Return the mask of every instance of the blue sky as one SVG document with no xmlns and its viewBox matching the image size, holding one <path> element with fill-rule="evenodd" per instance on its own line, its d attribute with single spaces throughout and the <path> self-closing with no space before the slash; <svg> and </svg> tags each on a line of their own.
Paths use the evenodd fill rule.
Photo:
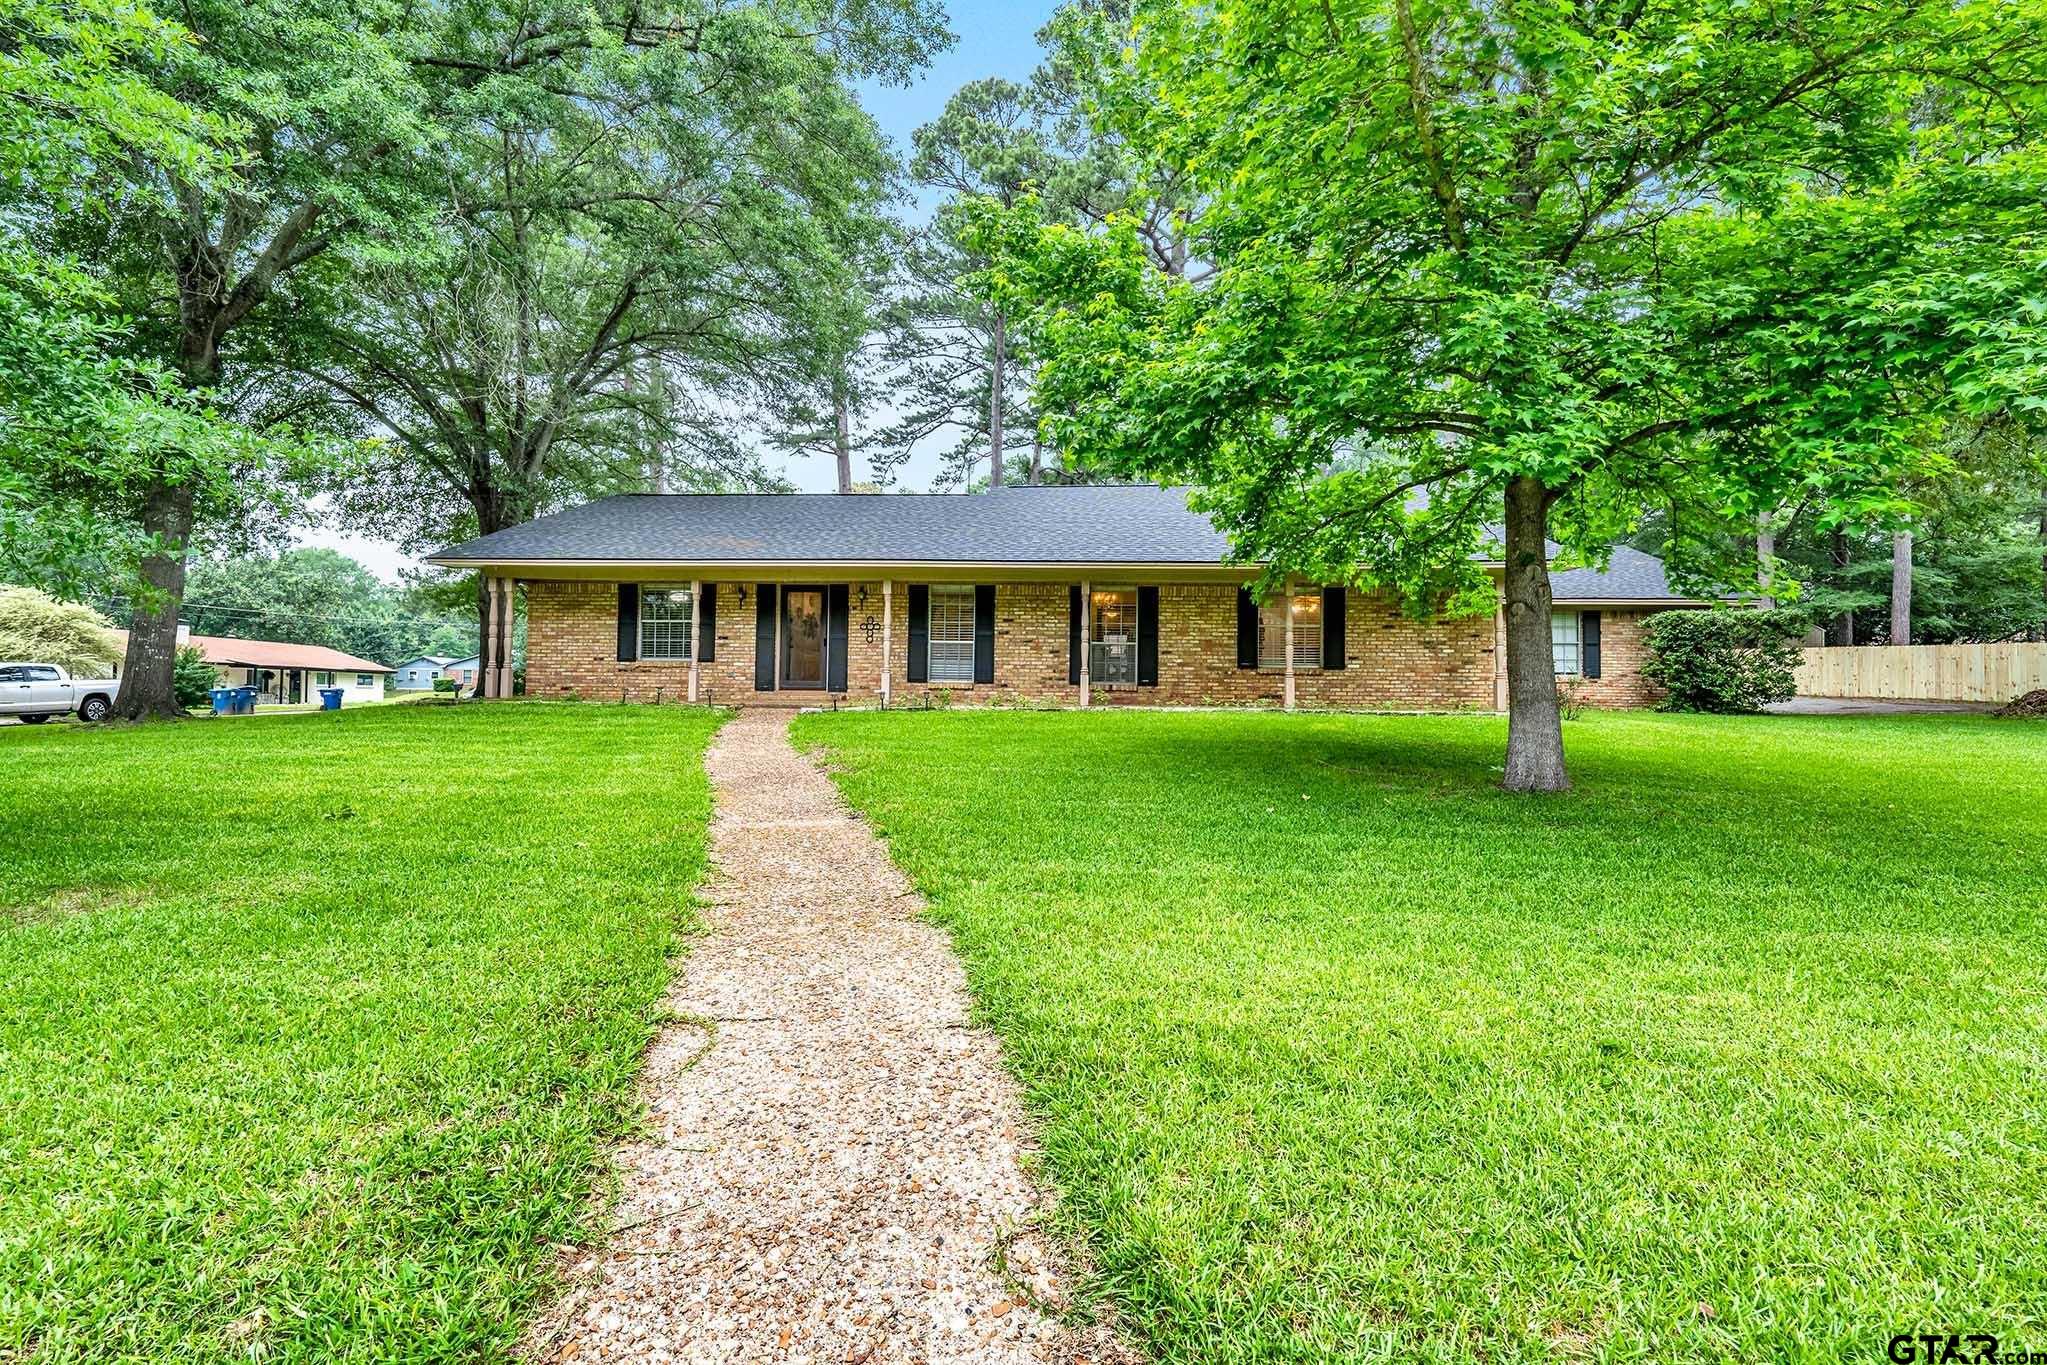
<svg viewBox="0 0 2047 1365">
<path fill-rule="evenodd" d="M 967 82 L 991 75 L 1025 80 L 1043 55 L 1034 36 L 1054 12 L 1054 0 L 1009 4 L 994 0 L 953 0 L 946 7 L 956 42 L 905 88 L 869 83 L 861 88 L 861 99 L 905 159 L 915 128 L 937 117 L 952 94 Z M 312 528 L 299 535 L 299 544 L 328 546 L 354 556 L 379 575 L 394 579 L 398 569 L 415 561 L 387 542 Z M 832 491 L 836 473 L 828 457 L 815 456 L 772 461 L 801 491 Z M 936 468 L 935 449 L 946 443 L 940 440 L 932 453 L 914 455 L 901 472 L 901 487 L 925 489 Z"/>
</svg>

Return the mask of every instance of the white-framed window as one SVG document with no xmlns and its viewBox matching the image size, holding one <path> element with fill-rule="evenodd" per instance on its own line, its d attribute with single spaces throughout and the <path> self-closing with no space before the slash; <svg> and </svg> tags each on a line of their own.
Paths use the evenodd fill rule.
<svg viewBox="0 0 2047 1365">
<path fill-rule="evenodd" d="M 1553 611 L 1551 621 L 1552 648 L 1555 673 L 1560 676 L 1576 676 L 1582 672 L 1582 651 L 1579 614 L 1573 611 Z"/>
<path fill-rule="evenodd" d="M 1091 592 L 1089 680 L 1098 684 L 1133 684 L 1137 683 L 1138 597 L 1135 587 L 1096 588 Z"/>
<path fill-rule="evenodd" d="M 322 671 L 316 674 L 316 686 L 331 687 L 334 683 L 334 674 L 329 671 Z"/>
<path fill-rule="evenodd" d="M 356 675 L 355 683 L 358 688 L 368 688 L 375 685 L 374 675 L 360 673 Z"/>
<path fill-rule="evenodd" d="M 974 679 L 975 592 L 973 585 L 934 585 L 929 590 L 928 608 L 928 677 L 931 682 L 954 682 L 971 683 Z"/>
<path fill-rule="evenodd" d="M 1322 598 L 1319 591 L 1294 595 L 1294 666 L 1295 670 L 1318 669 L 1322 666 Z M 1282 597 L 1260 605 L 1258 663 L 1261 669 L 1284 670 L 1286 662 L 1286 599 Z"/>
<path fill-rule="evenodd" d="M 639 617 L 639 657 L 643 660 L 671 660 L 686 661 L 693 657 L 694 616 L 691 589 L 686 585 L 646 585 L 642 587 Z"/>
</svg>

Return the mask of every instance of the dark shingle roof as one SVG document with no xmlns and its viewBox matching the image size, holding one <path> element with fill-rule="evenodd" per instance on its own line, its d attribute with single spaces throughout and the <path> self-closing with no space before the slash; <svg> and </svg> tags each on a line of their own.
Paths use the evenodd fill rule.
<svg viewBox="0 0 2047 1365">
<path fill-rule="evenodd" d="M 1083 486 L 1005 489 L 992 495 L 644 494 L 609 497 L 444 550 L 435 559 L 733 562 L 1021 563 L 1217 563 L 1227 550 L 1227 539 L 1187 506 L 1187 490 L 1146 486 Z"/>
<path fill-rule="evenodd" d="M 1224 561 L 1228 539 L 1188 506 L 1189 489 L 1140 485 L 1006 488 L 990 495 L 628 494 L 609 497 L 451 547 L 431 557 L 439 563 L 545 562 L 797 565 L 807 563 L 1089 565 L 1212 565 Z M 1684 600 L 1669 589 L 1660 560 L 1636 550 L 1619 547 L 1607 572 L 1572 568 L 1553 575 L 1553 595 L 1560 600 Z"/>
<path fill-rule="evenodd" d="M 1553 570 L 1551 576 L 1552 596 L 1560 600 L 1578 599 L 1655 600 L 1683 601 L 1689 599 L 1672 589 L 1668 582 L 1663 561 L 1642 551 L 1625 546 L 1616 546 L 1608 570 L 1603 571 L 1587 568 Z"/>
</svg>

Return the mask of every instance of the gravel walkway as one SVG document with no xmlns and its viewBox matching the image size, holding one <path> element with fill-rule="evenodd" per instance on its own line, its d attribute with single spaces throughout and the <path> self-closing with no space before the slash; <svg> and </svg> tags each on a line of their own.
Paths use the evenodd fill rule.
<svg viewBox="0 0 2047 1365">
<path fill-rule="evenodd" d="M 1028 1136 L 994 1039 L 967 1026 L 963 974 L 944 934 L 917 917 L 922 906 L 877 839 L 845 806 L 823 772 L 788 744 L 789 713 L 748 709 L 721 730 L 706 759 L 716 796 L 708 935 L 694 943 L 667 1002 L 678 1018 L 651 1047 L 643 1084 L 650 1111 L 649 1137 L 621 1149 L 622 1192 L 609 1243 L 571 1258 L 571 1288 L 529 1339 L 529 1356 L 546 1361 L 927 1362 L 1122 1362 L 1130 1359 L 1102 1327 L 1077 1331 L 1038 1311 L 1063 1301 L 1058 1267 L 1032 1221 L 1042 1202 L 1019 1165 Z"/>
</svg>

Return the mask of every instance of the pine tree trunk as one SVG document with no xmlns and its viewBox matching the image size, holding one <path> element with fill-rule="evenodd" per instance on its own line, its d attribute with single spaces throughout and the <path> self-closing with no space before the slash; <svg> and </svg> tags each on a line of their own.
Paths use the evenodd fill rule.
<svg viewBox="0 0 2047 1365">
<path fill-rule="evenodd" d="M 2040 617 L 2033 630 L 2029 632 L 2030 638 L 2036 641 L 2047 640 L 2047 496 L 2043 496 L 2039 511 L 2039 539 L 2041 544 L 2042 600 L 2040 606 Z"/>
<path fill-rule="evenodd" d="M 1775 556 L 1775 533 L 1771 513 L 1766 511 L 1758 514 L 1756 541 L 1759 586 L 1765 590 L 1760 597 L 1760 606 L 1767 610 L 1776 607 L 1774 595 L 1768 590 L 1772 585 L 1770 579 L 1772 562 Z"/>
<path fill-rule="evenodd" d="M 1029 484 L 1033 486 L 1041 486 L 1043 473 L 1042 456 L 1042 446 L 1040 440 L 1034 435 L 1032 442 L 1028 479 Z"/>
<path fill-rule="evenodd" d="M 990 490 L 999 489 L 1003 484 L 1004 436 L 1004 397 L 1006 385 L 1006 336 L 1004 317 L 999 312 L 994 315 L 992 338 L 992 357 L 988 428 L 990 451 Z"/>
<path fill-rule="evenodd" d="M 1850 551 L 1846 531 L 1837 528 L 1830 536 L 1830 558 L 1835 571 L 1835 588 L 1845 591 L 1847 585 L 1847 570 L 1850 560 Z M 1827 631 L 1827 643 L 1831 646 L 1847 647 L 1855 644 L 1853 611 L 1845 609 L 1833 616 Z"/>
<path fill-rule="evenodd" d="M 850 494 L 852 490 L 849 399 L 842 376 L 834 385 L 835 419 L 835 450 L 837 466 L 837 491 L 841 494 Z"/>
<path fill-rule="evenodd" d="M 1512 792 L 1556 792 L 1568 789 L 1551 636 L 1552 596 L 1547 557 L 1547 514 L 1550 492 L 1534 477 L 1518 477 L 1509 482 L 1506 492 L 1506 561 L 1504 573 L 1509 732 L 1503 786 Z"/>
<path fill-rule="evenodd" d="M 127 720 L 175 718 L 184 714 L 176 699 L 173 681 L 178 626 L 185 587 L 187 550 L 194 521 L 194 494 L 190 485 L 157 483 L 147 491 L 141 526 L 157 547 L 140 561 L 141 584 L 129 630 L 114 715 Z"/>
<path fill-rule="evenodd" d="M 1892 573 L 1889 634 L 1889 644 L 1906 646 L 1912 642 L 1913 544 L 1913 534 L 1909 531 L 1894 532 L 1892 547 Z"/>
</svg>

